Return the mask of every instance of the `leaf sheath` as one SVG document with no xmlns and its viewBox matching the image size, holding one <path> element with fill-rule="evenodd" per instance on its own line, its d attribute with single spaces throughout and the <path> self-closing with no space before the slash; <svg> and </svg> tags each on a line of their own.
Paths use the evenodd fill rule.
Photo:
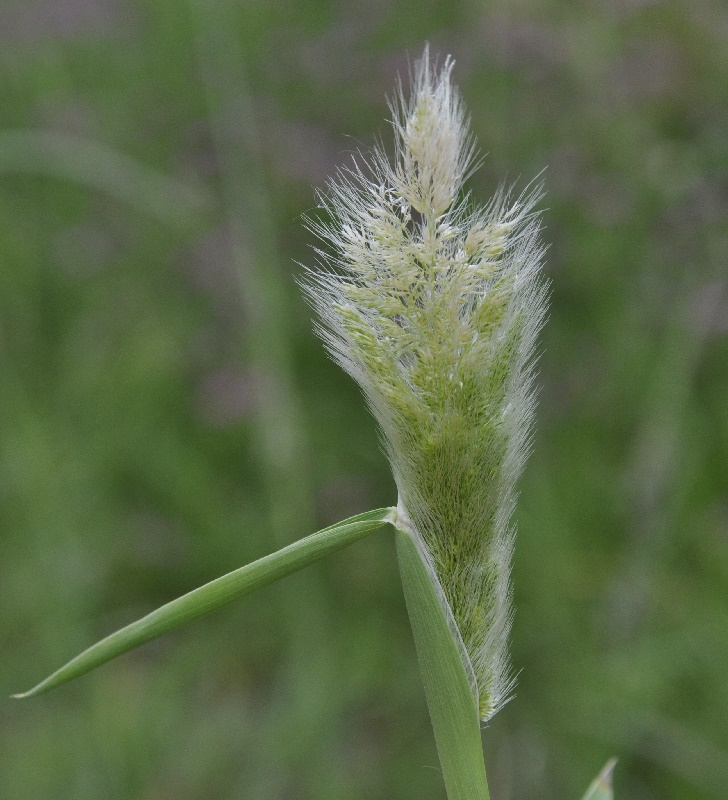
<svg viewBox="0 0 728 800">
<path fill-rule="evenodd" d="M 461 655 L 447 621 L 430 574 L 411 535 L 397 528 L 396 535 L 398 559 L 405 597 L 447 793 L 448 800 L 490 800 L 484 763 L 477 702 L 473 695 Z"/>
</svg>

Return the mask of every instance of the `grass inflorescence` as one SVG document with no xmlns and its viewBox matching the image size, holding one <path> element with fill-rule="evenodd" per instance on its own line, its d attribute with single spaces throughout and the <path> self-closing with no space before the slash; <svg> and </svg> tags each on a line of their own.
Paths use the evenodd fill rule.
<svg viewBox="0 0 728 800">
<path fill-rule="evenodd" d="M 533 408 L 532 378 L 534 342 L 545 312 L 545 293 L 540 271 L 539 219 L 533 208 L 541 193 L 538 187 L 514 199 L 503 190 L 483 209 L 473 204 L 463 185 L 474 165 L 476 150 L 460 98 L 451 80 L 453 62 L 449 58 L 438 70 L 426 51 L 415 67 L 410 100 L 400 91 L 392 106 L 395 153 L 392 163 L 380 148 L 339 173 L 321 200 L 329 222 L 312 221 L 311 227 L 330 247 L 318 250 L 324 270 L 308 273 L 306 288 L 322 320 L 321 332 L 335 359 L 359 382 L 380 425 L 398 489 L 401 524 L 424 543 L 424 553 L 440 586 L 484 720 L 505 702 L 512 687 L 506 650 L 511 617 L 509 580 L 515 483 L 526 453 Z"/>
</svg>

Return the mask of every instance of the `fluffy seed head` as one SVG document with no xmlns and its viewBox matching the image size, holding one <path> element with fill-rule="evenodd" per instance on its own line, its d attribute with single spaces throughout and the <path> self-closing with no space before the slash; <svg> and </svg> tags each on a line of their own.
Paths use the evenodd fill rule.
<svg viewBox="0 0 728 800">
<path fill-rule="evenodd" d="M 304 286 L 322 321 L 319 330 L 334 358 L 361 386 L 378 421 L 398 488 L 400 524 L 416 538 L 435 581 L 469 675 L 482 719 L 489 719 L 507 700 L 513 684 L 509 674 L 508 641 L 511 620 L 509 576 L 513 536 L 510 520 L 515 500 L 515 485 L 526 454 L 533 411 L 533 351 L 545 309 L 544 285 L 539 276 L 543 249 L 538 240 L 539 222 L 533 208 L 540 195 L 538 189 L 513 198 L 501 189 L 485 208 L 474 206 L 462 188 L 474 161 L 474 147 L 460 97 L 451 80 L 453 61 L 449 59 L 437 70 L 426 51 L 415 67 L 410 100 L 400 91 L 392 105 L 395 151 L 393 163 L 380 148 L 339 173 L 320 200 L 329 220 L 308 222 L 310 227 L 328 246 L 318 250 L 321 269 L 307 272 Z"/>
</svg>

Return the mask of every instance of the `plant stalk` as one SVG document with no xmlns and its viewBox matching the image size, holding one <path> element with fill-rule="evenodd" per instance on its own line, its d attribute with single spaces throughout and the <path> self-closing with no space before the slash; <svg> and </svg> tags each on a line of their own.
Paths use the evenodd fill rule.
<svg viewBox="0 0 728 800">
<path fill-rule="evenodd" d="M 459 649 L 451 631 L 432 578 L 412 536 L 395 525 L 397 552 L 404 592 L 430 715 L 447 793 L 448 800 L 490 800 L 485 768 L 477 703 L 472 691 Z"/>
</svg>

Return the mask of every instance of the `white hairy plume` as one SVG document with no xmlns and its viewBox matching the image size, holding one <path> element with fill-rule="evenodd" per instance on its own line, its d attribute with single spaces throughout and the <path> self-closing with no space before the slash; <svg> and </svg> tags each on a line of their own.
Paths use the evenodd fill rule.
<svg viewBox="0 0 728 800">
<path fill-rule="evenodd" d="M 339 174 L 320 201 L 329 219 L 308 224 L 327 246 L 319 251 L 321 270 L 308 272 L 304 286 L 322 321 L 319 330 L 334 358 L 361 386 L 379 424 L 399 492 L 398 525 L 413 535 L 430 570 L 460 649 L 483 720 L 488 719 L 506 702 L 513 685 L 509 670 L 508 641 L 511 619 L 509 574 L 513 537 L 510 521 L 515 501 L 515 485 L 526 455 L 534 406 L 533 383 L 534 343 L 545 312 L 545 292 L 540 276 L 539 220 L 533 209 L 539 190 L 513 198 L 501 190 L 484 209 L 474 206 L 462 189 L 474 161 L 474 145 L 459 95 L 451 81 L 452 59 L 437 70 L 426 51 L 415 66 L 410 100 L 400 91 L 392 106 L 395 149 L 393 164 L 380 148 Z"/>
</svg>

